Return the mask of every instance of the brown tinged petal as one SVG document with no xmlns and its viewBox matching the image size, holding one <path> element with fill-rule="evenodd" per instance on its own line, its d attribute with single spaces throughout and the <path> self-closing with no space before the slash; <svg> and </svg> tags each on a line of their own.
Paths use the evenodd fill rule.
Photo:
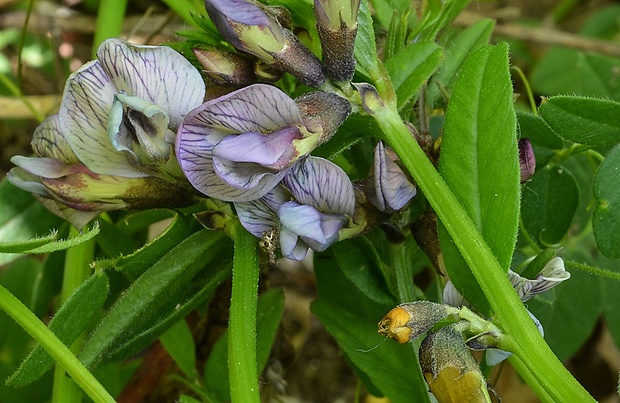
<svg viewBox="0 0 620 403">
<path fill-rule="evenodd" d="M 223 86 L 243 86 L 251 84 L 257 81 L 254 71 L 254 63 L 251 61 L 238 55 L 217 50 L 212 50 L 194 49 L 193 51 L 199 62 L 203 68 L 203 71 L 215 84 Z"/>
<path fill-rule="evenodd" d="M 400 343 L 406 343 L 411 341 L 428 331 L 439 321 L 450 315 L 458 313 L 458 309 L 444 305 L 428 301 L 416 301 L 409 303 L 404 303 L 391 310 L 378 324 L 379 328 L 378 333 L 391 338 Z"/>
<path fill-rule="evenodd" d="M 460 333 L 451 326 L 446 326 L 436 332 L 429 334 L 421 343 L 419 354 L 420 364 L 425 378 L 431 391 L 439 403 L 461 403 L 465 402 L 476 403 L 485 403 L 491 401 L 487 390 L 487 383 L 479 367 L 464 342 Z"/>
</svg>

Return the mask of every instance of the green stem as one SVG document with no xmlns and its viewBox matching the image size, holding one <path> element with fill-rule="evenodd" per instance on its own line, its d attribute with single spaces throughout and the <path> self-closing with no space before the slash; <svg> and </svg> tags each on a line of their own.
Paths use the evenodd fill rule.
<svg viewBox="0 0 620 403">
<path fill-rule="evenodd" d="M 552 352 L 536 328 L 492 252 L 464 209 L 411 135 L 395 109 L 376 101 L 370 105 L 374 116 L 390 144 L 397 153 L 438 215 L 468 264 L 514 348 L 513 352 L 523 361 L 524 365 L 539 381 L 554 400 L 564 402 L 571 401 L 590 402 L 595 401 L 571 375 Z"/>
<path fill-rule="evenodd" d="M 75 381 L 90 397 L 95 402 L 110 403 L 114 403 L 115 401 L 106 390 L 75 356 L 30 310 L 4 287 L 0 286 L 0 308 L 3 310 L 25 330 L 61 365 L 62 365 Z"/>
<path fill-rule="evenodd" d="M 231 398 L 233 403 L 260 403 L 256 355 L 256 322 L 257 300 L 259 273 L 257 239 L 238 224 L 234 232 L 234 249 L 231 304 L 229 322 L 228 358 Z"/>
<path fill-rule="evenodd" d="M 96 57 L 96 53 L 99 46 L 106 39 L 120 36 L 125 15 L 128 0 L 100 0 L 96 23 L 95 34 L 93 44 L 93 57 Z"/>
<path fill-rule="evenodd" d="M 63 281 L 59 306 L 62 306 L 79 286 L 88 278 L 91 273 L 89 265 L 94 259 L 94 249 L 95 245 L 94 238 L 83 243 L 68 249 L 65 258 Z M 56 364 L 54 372 L 52 403 L 61 403 L 66 402 L 81 401 L 82 391 L 74 381 L 66 375 L 64 366 Z M 69 348 L 75 354 L 81 349 L 86 335 L 82 334 Z M 70 237 L 74 237 L 79 235 L 79 231 L 71 226 Z"/>
<path fill-rule="evenodd" d="M 410 256 L 407 252 L 407 243 L 403 243 L 398 245 L 390 245 L 390 256 L 391 264 L 394 276 L 393 279 L 394 284 L 389 285 L 396 289 L 399 303 L 415 301 L 417 299 L 413 279 L 413 267 L 408 258 Z M 410 367 L 416 383 L 416 390 L 420 392 L 416 397 L 415 401 L 423 403 L 430 403 L 430 398 L 427 391 L 428 387 L 423 375 L 420 365 L 417 363 Z M 410 345 L 414 351 L 417 358 L 421 340 L 418 339 L 411 342 Z"/>
</svg>

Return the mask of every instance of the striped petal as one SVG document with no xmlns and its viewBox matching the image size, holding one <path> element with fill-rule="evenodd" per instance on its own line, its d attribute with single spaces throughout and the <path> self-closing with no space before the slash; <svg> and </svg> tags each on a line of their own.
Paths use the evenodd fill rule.
<svg viewBox="0 0 620 403">
<path fill-rule="evenodd" d="M 63 136 L 60 127 L 58 115 L 52 115 L 44 120 L 35 130 L 31 144 L 34 151 L 39 157 L 47 157 L 57 159 L 66 165 L 74 164 L 79 162 L 76 156 Z"/>
<path fill-rule="evenodd" d="M 127 95 L 141 98 L 151 102 L 162 108 L 170 118 L 170 126 L 172 130 L 176 131 L 187 112 L 197 107 L 203 102 L 205 94 L 205 86 L 200 73 L 188 60 L 170 47 L 160 46 L 142 46 L 131 44 L 121 39 L 113 38 L 102 43 L 97 53 L 101 66 L 117 91 L 125 91 Z"/>
</svg>

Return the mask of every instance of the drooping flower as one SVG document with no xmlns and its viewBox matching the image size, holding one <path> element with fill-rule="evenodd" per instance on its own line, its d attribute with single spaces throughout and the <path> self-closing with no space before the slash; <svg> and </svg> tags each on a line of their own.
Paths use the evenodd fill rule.
<svg viewBox="0 0 620 403">
<path fill-rule="evenodd" d="M 259 238 L 275 228 L 278 232 L 282 255 L 295 260 L 302 260 L 309 248 L 318 251 L 322 251 L 339 240 L 339 231 L 347 225 L 355 207 L 355 198 L 352 185 L 345 172 L 332 162 L 318 157 L 308 156 L 296 164 L 283 180 L 283 184 L 274 189 L 261 199 L 242 203 L 234 203 L 242 225 L 251 233 Z"/>
<path fill-rule="evenodd" d="M 85 64 L 68 78 L 58 114 L 46 119 L 36 131 L 33 140 L 33 148 L 38 158 L 15 157 L 11 160 L 17 165 L 8 176 L 12 184 L 36 194 L 48 208 L 80 227 L 102 211 L 130 208 L 167 207 L 186 205 L 192 201 L 192 192 L 180 169 L 174 153 L 175 134 L 185 114 L 200 104 L 204 98 L 205 88 L 199 73 L 186 59 L 170 48 L 158 46 L 138 46 L 119 39 L 109 39 L 98 48 L 98 59 Z"/>
<path fill-rule="evenodd" d="M 368 200 L 380 211 L 388 213 L 393 213 L 403 208 L 416 195 L 416 187 L 409 180 L 397 163 L 398 157 L 391 149 L 385 147 L 380 140 L 375 149 L 373 169 L 366 182 L 366 192 Z"/>
<path fill-rule="evenodd" d="M 305 46 L 298 39 L 292 32 L 281 25 L 276 14 L 272 13 L 268 8 L 257 2 L 245 0 L 206 0 L 205 4 L 207 13 L 225 40 L 238 49 L 256 56 L 266 62 L 297 77 L 303 83 L 312 87 L 319 87 L 325 82 L 325 76 L 323 66 L 316 56 Z"/>
<path fill-rule="evenodd" d="M 205 103 L 187 116 L 179 130 L 177 141 L 177 155 L 182 168 L 192 185 L 205 195 L 226 201 L 243 202 L 257 199 L 268 193 L 284 178 L 295 162 L 313 150 L 325 136 L 330 136 L 348 115 L 350 108 L 339 117 L 336 125 L 322 126 L 308 116 L 304 117 L 294 100 L 275 87 L 263 84 L 255 84 L 230 93 Z M 325 102 L 332 100 L 330 95 Z"/>
<path fill-rule="evenodd" d="M 351 80 L 355 72 L 354 48 L 357 30 L 357 17 L 360 4 L 360 0 L 314 0 L 314 11 L 317 22 L 317 28 L 323 51 L 323 59 L 328 77 L 337 82 L 345 82 Z"/>
</svg>

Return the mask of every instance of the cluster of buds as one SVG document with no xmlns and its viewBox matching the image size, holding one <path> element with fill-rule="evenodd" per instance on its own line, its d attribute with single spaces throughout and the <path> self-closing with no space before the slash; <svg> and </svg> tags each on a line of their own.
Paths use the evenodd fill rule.
<svg viewBox="0 0 620 403">
<path fill-rule="evenodd" d="M 207 13 L 224 39 L 241 53 L 234 54 L 212 49 L 194 49 L 195 54 L 208 77 L 218 84 L 228 86 L 241 86 L 256 82 L 273 82 L 280 78 L 282 72 L 290 73 L 305 85 L 315 88 L 320 88 L 328 78 L 337 83 L 350 82 L 355 71 L 354 46 L 357 30 L 357 15 L 360 4 L 359 0 L 345 0 L 337 1 L 315 0 L 314 7 L 318 32 L 323 52 L 323 63 L 308 49 L 292 31 L 290 13 L 281 7 L 270 7 L 253 0 L 206 0 L 205 4 Z"/>
<path fill-rule="evenodd" d="M 432 393 L 440 403 L 467 401 L 488 402 L 490 397 L 485 379 L 469 350 L 486 350 L 485 359 L 487 365 L 493 366 L 510 356 L 510 352 L 503 350 L 505 346 L 503 332 L 491 322 L 472 312 L 465 301 L 452 284 L 448 283 L 444 289 L 443 304 L 426 301 L 419 301 L 401 304 L 390 311 L 378 324 L 380 334 L 393 339 L 400 343 L 407 343 L 427 333 L 420 346 L 419 359 L 426 380 Z M 525 302 L 534 296 L 548 290 L 571 277 L 564 267 L 563 260 L 559 257 L 551 257 L 534 279 L 526 279 L 510 270 L 508 276 L 521 300 Z M 545 335 L 540 323 L 530 312 L 530 316 L 541 334 Z"/>
</svg>

